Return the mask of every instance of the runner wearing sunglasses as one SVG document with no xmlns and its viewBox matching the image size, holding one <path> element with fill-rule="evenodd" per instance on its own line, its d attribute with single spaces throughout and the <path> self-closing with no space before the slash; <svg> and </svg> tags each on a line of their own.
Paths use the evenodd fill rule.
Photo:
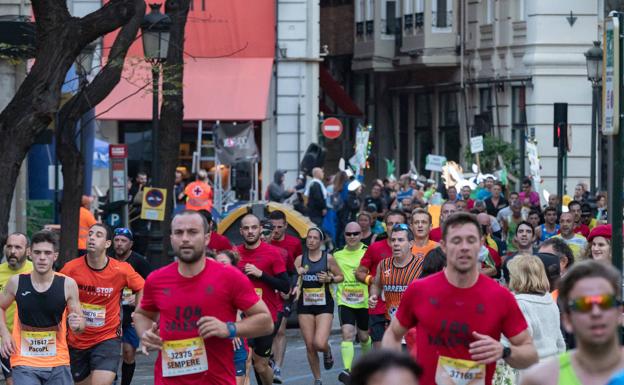
<svg viewBox="0 0 624 385">
<path fill-rule="evenodd" d="M 624 355 L 619 342 L 618 332 L 622 308 L 620 298 L 621 282 L 620 273 L 610 265 L 589 260 L 575 264 L 561 280 L 559 288 L 559 301 L 562 312 L 562 318 L 565 328 L 576 336 L 577 348 L 562 354 L 558 357 L 543 362 L 528 370 L 521 380 L 521 385 L 592 384 L 606 384 L 614 374 L 624 369 Z"/>
<path fill-rule="evenodd" d="M 362 241 L 362 230 L 358 222 L 351 222 L 346 225 L 344 234 L 346 243 L 345 247 L 333 253 L 345 280 L 337 285 L 337 298 L 342 335 L 341 350 L 344 367 L 338 378 L 342 383 L 349 383 L 351 368 L 355 352 L 353 340 L 357 331 L 363 355 L 371 349 L 371 339 L 368 332 L 369 319 L 368 312 L 368 286 L 356 280 L 355 272 L 368 247 Z"/>
</svg>

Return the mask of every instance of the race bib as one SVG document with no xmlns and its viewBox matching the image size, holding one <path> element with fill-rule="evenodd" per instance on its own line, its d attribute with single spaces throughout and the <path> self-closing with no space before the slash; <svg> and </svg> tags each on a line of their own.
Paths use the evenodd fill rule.
<svg viewBox="0 0 624 385">
<path fill-rule="evenodd" d="M 342 288 L 342 300 L 345 304 L 350 305 L 355 305 L 364 303 L 365 299 L 365 293 L 363 287 L 347 287 Z"/>
<path fill-rule="evenodd" d="M 325 291 L 323 287 L 319 288 L 303 288 L 303 306 L 322 306 L 326 305 Z"/>
<path fill-rule="evenodd" d="M 81 303 L 82 311 L 85 318 L 87 328 L 88 327 L 100 327 L 104 326 L 105 322 L 105 318 L 106 312 L 105 306 L 88 304 L 86 303 Z"/>
<path fill-rule="evenodd" d="M 27 357 L 45 357 L 56 356 L 56 331 L 21 331 L 21 355 Z"/>
<path fill-rule="evenodd" d="M 255 291 L 259 298 L 262 298 L 263 290 L 262 288 L 255 288 Z"/>
<path fill-rule="evenodd" d="M 456 359 L 443 356 L 439 356 L 438 363 L 436 370 L 435 381 L 437 385 L 485 385 L 486 369 L 485 364 L 479 364 L 476 362 L 468 360 Z"/>
<path fill-rule="evenodd" d="M 131 289 L 126 287 L 123 289 L 122 296 L 122 305 L 130 305 L 130 301 L 129 303 L 130 298 L 134 295 Z"/>
<path fill-rule="evenodd" d="M 192 374 L 203 372 L 208 370 L 208 362 L 203 339 L 199 337 L 180 340 L 164 341 L 162 348 L 162 369 L 163 377 L 169 377 Z"/>
</svg>

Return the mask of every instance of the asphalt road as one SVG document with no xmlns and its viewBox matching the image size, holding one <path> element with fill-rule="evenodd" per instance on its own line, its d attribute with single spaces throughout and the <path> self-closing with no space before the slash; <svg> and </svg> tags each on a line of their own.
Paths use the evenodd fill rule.
<svg viewBox="0 0 624 385">
<path fill-rule="evenodd" d="M 314 379 L 309 368 L 306 356 L 305 346 L 298 330 L 291 330 L 287 332 L 288 339 L 285 363 L 282 369 L 283 384 L 293 385 L 313 385 Z M 340 352 L 340 335 L 335 334 L 330 336 L 330 341 L 335 362 L 334 367 L 330 370 L 324 370 L 322 366 L 322 355 L 319 354 L 321 361 L 322 380 L 324 385 L 342 384 L 337 379 L 338 374 L 342 369 L 342 360 Z M 137 363 L 138 363 L 132 385 L 153 385 L 153 363 L 157 354 L 153 353 L 148 357 L 142 356 L 138 357 Z M 356 344 L 356 359 L 359 354 L 359 345 Z M 252 384 L 257 384 L 252 373 Z"/>
</svg>

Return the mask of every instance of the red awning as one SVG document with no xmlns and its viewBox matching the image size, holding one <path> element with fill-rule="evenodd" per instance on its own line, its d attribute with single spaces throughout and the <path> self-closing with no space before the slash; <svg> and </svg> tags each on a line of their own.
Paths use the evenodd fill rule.
<svg viewBox="0 0 624 385">
<path fill-rule="evenodd" d="M 319 67 L 319 75 L 320 85 L 323 90 L 336 104 L 346 115 L 363 116 L 362 112 L 349 95 L 337 81 L 332 76 L 325 66 L 321 64 Z"/>
<path fill-rule="evenodd" d="M 198 59 L 187 59 L 184 68 L 184 120 L 213 120 L 236 121 L 250 120 L 261 121 L 266 119 L 273 60 L 272 58 L 200 58 Z M 97 118 L 103 120 L 152 120 L 151 70 L 144 63 L 137 65 L 128 65 L 129 62 L 140 63 L 140 59 L 127 60 L 122 79 L 107 98 L 96 107 Z"/>
</svg>

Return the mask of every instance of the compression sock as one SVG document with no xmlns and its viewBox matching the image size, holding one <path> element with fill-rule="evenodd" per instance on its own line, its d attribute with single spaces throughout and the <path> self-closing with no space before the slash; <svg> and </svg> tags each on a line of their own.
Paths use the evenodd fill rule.
<svg viewBox="0 0 624 385">
<path fill-rule="evenodd" d="M 354 351 L 354 345 L 352 341 L 345 341 L 341 342 L 341 350 L 344 368 L 351 371 L 351 367 L 353 360 L 355 352 Z"/>
<path fill-rule="evenodd" d="M 360 342 L 360 346 L 361 348 L 362 354 L 366 354 L 367 353 L 371 350 L 372 344 L 372 338 L 369 336 L 367 340 L 363 342 Z"/>
<path fill-rule="evenodd" d="M 123 362 L 122 365 L 121 385 L 130 385 L 132 381 L 136 365 L 136 361 L 130 364 Z"/>
</svg>

